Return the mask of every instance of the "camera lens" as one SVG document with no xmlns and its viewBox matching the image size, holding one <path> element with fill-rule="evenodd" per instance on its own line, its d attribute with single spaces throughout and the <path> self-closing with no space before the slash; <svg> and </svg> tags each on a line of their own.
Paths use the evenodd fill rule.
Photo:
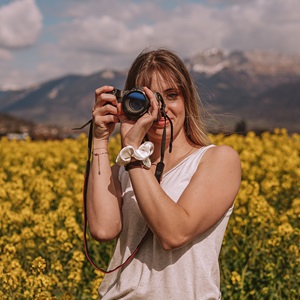
<svg viewBox="0 0 300 300">
<path fill-rule="evenodd" d="M 129 118 L 134 120 L 137 119 L 147 112 L 149 107 L 150 107 L 150 102 L 149 100 L 143 92 L 139 91 L 130 91 L 129 93 L 125 95 L 122 101 L 123 110 L 128 117 Z"/>
<path fill-rule="evenodd" d="M 128 102 L 128 103 L 132 111 L 139 111 L 145 107 L 145 99 L 144 95 L 139 92 L 133 92 L 129 95 Z"/>
</svg>

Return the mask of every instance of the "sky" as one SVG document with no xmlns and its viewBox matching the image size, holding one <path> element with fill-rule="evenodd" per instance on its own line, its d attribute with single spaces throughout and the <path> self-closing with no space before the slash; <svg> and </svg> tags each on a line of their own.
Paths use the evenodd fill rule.
<svg viewBox="0 0 300 300">
<path fill-rule="evenodd" d="M 282 53 L 300 54 L 300 0 L 137 0 L 0 0 L 0 89 L 28 87 L 42 82 L 69 74 L 79 74 L 88 75 L 103 69 L 126 70 L 137 55 L 146 48 L 151 49 L 162 47 L 173 49 L 182 59 L 212 48 L 218 48 L 225 51 L 242 50 L 270 50 Z"/>
</svg>

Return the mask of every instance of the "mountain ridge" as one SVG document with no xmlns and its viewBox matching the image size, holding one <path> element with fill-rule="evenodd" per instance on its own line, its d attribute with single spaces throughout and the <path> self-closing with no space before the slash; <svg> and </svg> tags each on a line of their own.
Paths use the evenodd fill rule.
<svg viewBox="0 0 300 300">
<path fill-rule="evenodd" d="M 300 110 L 300 55 L 286 55 L 274 52 L 256 51 L 244 52 L 240 51 L 228 52 L 217 49 L 211 49 L 193 56 L 184 60 L 191 73 L 205 106 L 223 123 L 223 127 L 229 130 L 234 130 L 235 125 L 242 120 L 246 122 L 248 129 L 260 129 L 271 130 L 277 127 L 284 127 L 293 132 L 300 132 L 300 125 L 297 120 Z M 94 100 L 94 90 L 101 85 L 112 85 L 120 89 L 124 86 L 126 71 L 105 69 L 90 75 L 68 75 L 53 79 L 40 84 L 17 91 L 0 91 L 0 112 L 7 113 L 13 116 L 30 120 L 39 123 L 69 128 L 80 125 L 91 118 L 91 110 Z M 216 122 L 212 127 L 219 127 Z"/>
</svg>

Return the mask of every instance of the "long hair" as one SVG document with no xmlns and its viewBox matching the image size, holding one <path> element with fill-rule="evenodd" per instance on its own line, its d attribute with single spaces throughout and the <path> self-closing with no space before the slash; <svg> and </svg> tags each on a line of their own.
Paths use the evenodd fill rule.
<svg viewBox="0 0 300 300">
<path fill-rule="evenodd" d="M 208 137 L 204 122 L 202 119 L 204 115 L 204 109 L 199 95 L 190 74 L 182 60 L 172 51 L 165 49 L 156 49 L 158 50 L 146 51 L 141 52 L 134 61 L 129 71 L 125 85 L 125 89 L 128 90 L 136 86 L 146 86 L 150 87 L 154 72 L 157 74 L 167 83 L 179 89 L 184 99 L 185 105 L 185 132 L 188 138 L 194 143 L 201 146 L 212 144 Z"/>
</svg>

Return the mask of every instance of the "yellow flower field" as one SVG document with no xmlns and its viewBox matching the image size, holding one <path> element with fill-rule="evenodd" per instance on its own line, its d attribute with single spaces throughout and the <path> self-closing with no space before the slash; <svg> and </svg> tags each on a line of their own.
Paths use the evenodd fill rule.
<svg viewBox="0 0 300 300">
<path fill-rule="evenodd" d="M 0 299 L 97 299 L 97 290 L 103 275 L 94 269 L 85 259 L 82 238 L 82 184 L 87 152 L 86 147 L 87 139 L 84 134 L 78 138 L 59 141 L 9 141 L 3 137 L 0 143 Z M 300 138 L 298 134 L 290 135 L 283 129 L 278 129 L 273 133 L 264 133 L 259 137 L 250 131 L 246 136 L 236 135 L 227 136 L 219 135 L 211 137 L 214 143 L 230 145 L 237 150 L 241 158 L 243 170 L 241 189 L 235 203 L 235 209 L 229 223 L 220 258 L 223 299 L 296 299 L 300 293 L 300 260 L 299 255 L 300 233 L 300 194 L 299 190 L 300 174 Z M 97 263 L 105 267 L 112 252 L 113 244 L 99 244 L 89 238 L 90 252 Z M 112 163 L 120 148 L 119 135 L 110 140 L 110 154 Z"/>
</svg>

